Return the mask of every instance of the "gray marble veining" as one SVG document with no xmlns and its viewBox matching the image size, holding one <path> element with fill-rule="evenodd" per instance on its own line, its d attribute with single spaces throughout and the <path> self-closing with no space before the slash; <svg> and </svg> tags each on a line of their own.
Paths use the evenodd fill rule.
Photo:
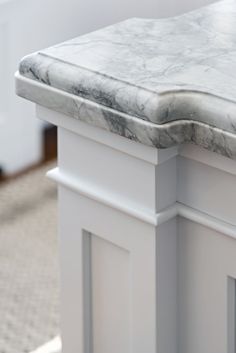
<svg viewBox="0 0 236 353">
<path fill-rule="evenodd" d="M 236 158 L 236 0 L 225 0 L 177 17 L 159 20 L 134 18 L 60 44 L 24 58 L 21 62 L 16 80 L 17 94 L 42 105 L 136 141 L 160 148 L 191 142 L 231 158 Z"/>
</svg>

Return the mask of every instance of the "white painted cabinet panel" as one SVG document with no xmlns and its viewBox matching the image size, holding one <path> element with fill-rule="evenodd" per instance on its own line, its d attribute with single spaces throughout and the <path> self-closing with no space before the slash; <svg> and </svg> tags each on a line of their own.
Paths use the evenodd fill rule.
<svg viewBox="0 0 236 353">
<path fill-rule="evenodd" d="M 59 219 L 62 283 L 62 339 L 65 352 L 104 353 L 112 352 L 163 353 L 235 353 L 235 324 L 236 228 L 232 206 L 228 201 L 228 195 L 234 192 L 236 182 L 235 161 L 229 160 L 222 162 L 212 153 L 193 146 L 163 151 L 142 145 L 133 149 L 137 144 L 91 126 L 39 107 L 38 114 L 59 125 L 59 168 L 49 172 L 49 176 L 59 183 Z M 98 169 L 97 161 L 99 153 L 108 166 L 130 160 L 131 174 L 128 165 L 124 172 L 126 183 L 122 188 L 127 198 L 117 198 L 116 187 L 120 177 L 117 167 Z M 149 165 L 149 173 L 143 177 L 133 203 L 132 185 L 134 174 L 138 175 L 140 166 Z M 220 201 L 216 195 L 207 201 L 206 194 L 199 191 L 209 184 L 212 180 L 211 190 L 217 190 L 217 180 L 221 180 Z M 143 193 L 148 182 L 156 201 L 145 207 L 146 197 Z M 82 144 L 89 153 L 89 158 L 84 160 Z M 102 181 L 107 179 L 106 169 L 109 175 L 108 190 Z M 174 201 L 166 207 L 166 199 Z M 154 169 L 154 176 L 150 179 Z"/>
</svg>

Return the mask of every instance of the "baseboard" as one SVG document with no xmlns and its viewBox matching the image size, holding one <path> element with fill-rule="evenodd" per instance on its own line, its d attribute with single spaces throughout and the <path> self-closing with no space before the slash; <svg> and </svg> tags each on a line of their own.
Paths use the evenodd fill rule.
<svg viewBox="0 0 236 353">
<path fill-rule="evenodd" d="M 61 341 L 60 336 L 58 336 L 53 339 L 35 350 L 29 353 L 62 353 Z"/>
</svg>

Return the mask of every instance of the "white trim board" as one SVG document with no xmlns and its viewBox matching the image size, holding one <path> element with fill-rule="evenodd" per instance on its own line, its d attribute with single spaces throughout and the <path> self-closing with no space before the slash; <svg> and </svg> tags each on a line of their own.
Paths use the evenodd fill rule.
<svg viewBox="0 0 236 353">
<path fill-rule="evenodd" d="M 79 181 L 64 173 L 60 172 L 59 168 L 55 168 L 47 173 L 47 177 L 55 181 L 59 184 L 77 193 L 96 201 L 104 204 L 117 210 L 125 213 L 140 220 L 155 226 L 157 226 L 177 216 L 180 216 L 197 223 L 234 238 L 236 238 L 236 225 L 223 221 L 205 213 L 185 205 L 179 202 L 176 202 L 171 206 L 158 213 L 155 213 L 148 210 L 141 209 L 138 205 L 128 204 L 128 202 L 122 202 L 123 200 L 118 200 L 110 194 L 105 194 L 104 191 L 98 190 L 91 186 Z"/>
<path fill-rule="evenodd" d="M 231 174 L 236 176 L 236 161 L 232 159 L 223 156 L 214 152 L 209 151 L 198 146 L 189 144 L 186 144 L 179 147 L 179 155 L 188 159 L 190 159 L 201 163 L 215 168 Z"/>
</svg>

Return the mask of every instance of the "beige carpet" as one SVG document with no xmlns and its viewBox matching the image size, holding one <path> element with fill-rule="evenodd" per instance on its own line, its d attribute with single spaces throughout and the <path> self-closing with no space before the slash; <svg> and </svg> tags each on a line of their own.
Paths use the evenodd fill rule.
<svg viewBox="0 0 236 353">
<path fill-rule="evenodd" d="M 45 172 L 54 165 L 48 165 L 8 183 L 0 185 L 0 353 L 26 353 L 32 351 L 59 334 L 59 301 L 58 258 L 56 231 L 56 188 L 54 184 L 45 178 Z"/>
</svg>

